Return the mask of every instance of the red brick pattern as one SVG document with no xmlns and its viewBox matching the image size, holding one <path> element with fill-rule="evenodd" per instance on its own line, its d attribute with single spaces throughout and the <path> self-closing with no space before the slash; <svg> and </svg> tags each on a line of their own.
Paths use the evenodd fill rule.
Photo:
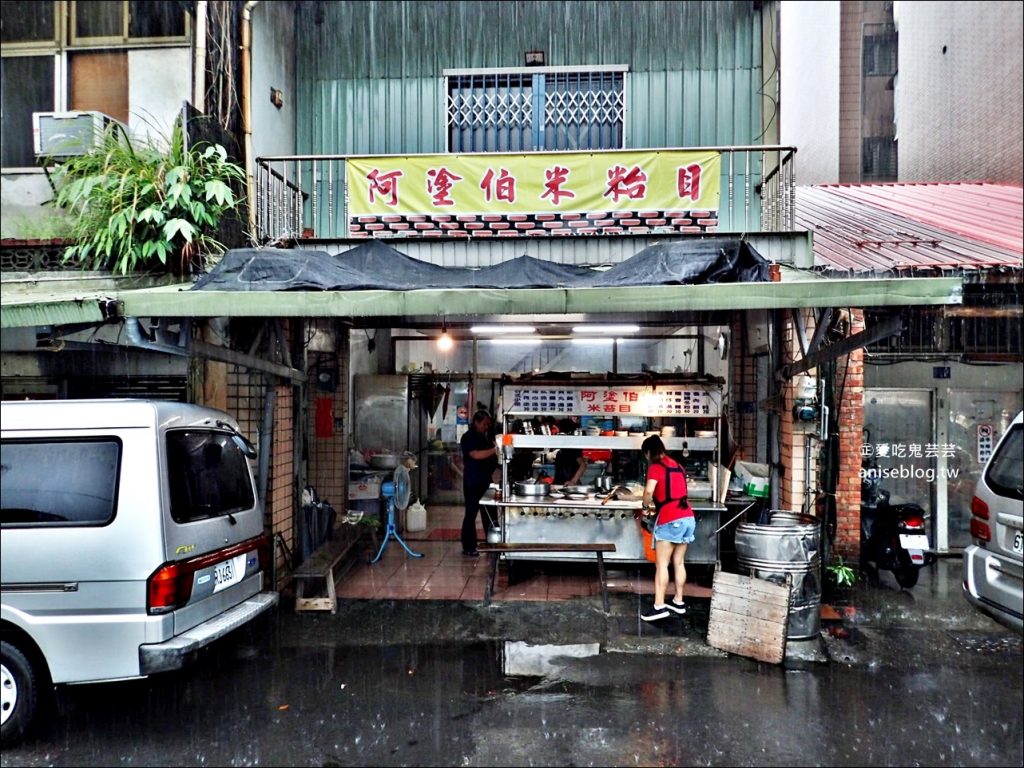
<svg viewBox="0 0 1024 768">
<path fill-rule="evenodd" d="M 850 559 L 857 559 L 860 551 L 860 480 L 861 458 L 860 451 L 864 418 L 864 384 L 863 349 L 859 348 L 838 361 L 836 376 L 837 384 L 842 383 L 842 399 L 839 405 L 839 416 L 840 466 L 836 490 L 837 528 L 835 543 L 836 552 Z M 850 334 L 861 332 L 865 327 L 863 310 L 853 310 L 850 320 Z"/>
<path fill-rule="evenodd" d="M 747 335 L 748 319 L 744 314 L 735 313 L 730 328 L 730 376 L 733 407 L 729 413 L 732 436 L 740 448 L 739 459 L 746 461 L 757 461 L 757 412 L 759 407 L 757 393 L 757 362 L 756 357 L 747 353 L 748 345 Z"/>
<path fill-rule="evenodd" d="M 575 235 L 682 233 L 715 233 L 718 226 L 718 211 L 646 211 L 629 211 L 551 214 L 468 214 L 453 216 L 395 215 L 365 216 L 349 219 L 349 236 L 354 238 L 415 236 L 436 237 L 554 236 Z"/>
</svg>

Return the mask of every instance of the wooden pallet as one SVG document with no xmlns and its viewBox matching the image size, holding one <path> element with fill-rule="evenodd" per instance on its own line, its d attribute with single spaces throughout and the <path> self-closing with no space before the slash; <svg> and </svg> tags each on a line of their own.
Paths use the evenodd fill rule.
<svg viewBox="0 0 1024 768">
<path fill-rule="evenodd" d="M 781 663 L 784 659 L 790 606 L 790 586 L 775 584 L 765 580 L 716 570 L 713 582 L 707 643 L 711 646 L 732 653 L 771 663 Z"/>
</svg>

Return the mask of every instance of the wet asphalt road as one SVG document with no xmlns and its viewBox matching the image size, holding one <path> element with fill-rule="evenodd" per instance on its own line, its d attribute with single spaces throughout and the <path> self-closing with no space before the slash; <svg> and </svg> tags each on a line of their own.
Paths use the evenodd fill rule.
<svg viewBox="0 0 1024 768">
<path fill-rule="evenodd" d="M 600 612 L 598 599 L 554 604 L 343 601 L 338 614 L 294 615 L 288 607 L 216 647 L 185 672 L 144 680 L 64 689 L 59 714 L 27 744 L 2 751 L 1 765 L 317 765 L 1022 765 L 1022 638 L 970 609 L 950 587 L 957 574 L 949 561 L 939 561 L 912 592 L 901 592 L 892 584 L 864 585 L 855 596 L 856 615 L 846 620 L 840 638 L 829 635 L 809 654 L 776 666 L 724 654 L 705 645 L 708 601 L 695 601 L 690 615 L 650 626 L 638 621 L 636 597 L 614 596 L 610 617 Z"/>
</svg>

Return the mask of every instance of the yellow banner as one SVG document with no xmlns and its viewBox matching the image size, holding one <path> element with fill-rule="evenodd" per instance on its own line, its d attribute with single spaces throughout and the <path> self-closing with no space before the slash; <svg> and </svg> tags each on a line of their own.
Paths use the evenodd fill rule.
<svg viewBox="0 0 1024 768">
<path fill-rule="evenodd" d="M 636 211 L 717 211 L 719 207 L 720 175 L 720 154 L 713 151 L 610 151 L 602 152 L 360 157 L 346 160 L 349 218 L 361 216 L 463 214 L 531 214 Z"/>
</svg>

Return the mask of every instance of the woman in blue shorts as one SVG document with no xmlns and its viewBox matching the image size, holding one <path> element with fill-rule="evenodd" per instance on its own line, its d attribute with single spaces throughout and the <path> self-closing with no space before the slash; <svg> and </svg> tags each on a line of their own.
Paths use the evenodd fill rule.
<svg viewBox="0 0 1024 768">
<path fill-rule="evenodd" d="M 685 614 L 684 591 L 686 576 L 684 560 L 688 545 L 695 539 L 695 520 L 692 508 L 688 505 L 686 476 L 682 466 L 666 455 L 664 444 L 659 436 L 649 436 L 640 447 L 649 466 L 642 503 L 644 515 L 656 515 L 652 541 L 656 559 L 654 606 L 640 614 L 643 621 L 654 621 L 667 617 L 672 613 Z M 671 602 L 666 603 L 665 598 L 669 582 L 669 562 L 673 565 L 675 594 Z"/>
</svg>

